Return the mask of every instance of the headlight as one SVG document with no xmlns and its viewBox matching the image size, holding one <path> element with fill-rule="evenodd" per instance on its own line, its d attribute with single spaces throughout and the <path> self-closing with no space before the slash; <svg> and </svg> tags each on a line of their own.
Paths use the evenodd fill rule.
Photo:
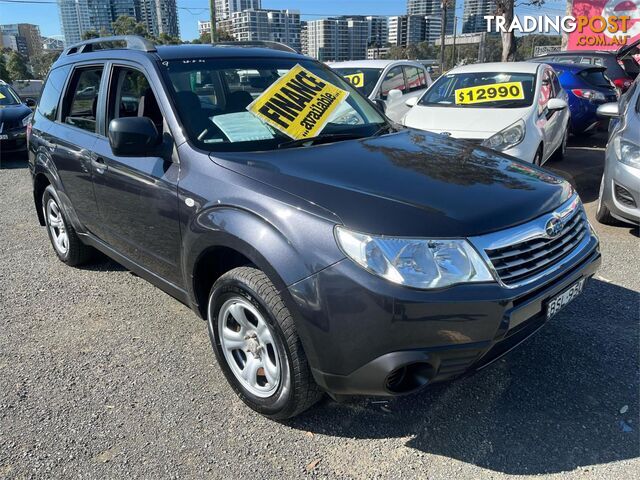
<svg viewBox="0 0 640 480">
<path fill-rule="evenodd" d="M 435 239 L 399 238 L 370 235 L 351 231 L 339 225 L 336 229 L 336 237 L 339 245 L 348 257 L 367 270 L 394 283 L 414 288 L 427 289 L 440 288 L 460 283 L 475 282 L 490 282 L 494 280 L 485 263 L 479 255 L 467 241 L 462 239 Z"/>
<path fill-rule="evenodd" d="M 497 133 L 482 142 L 483 146 L 496 150 L 503 151 L 513 147 L 522 142 L 525 137 L 526 129 L 524 121 L 521 119 Z"/>
<path fill-rule="evenodd" d="M 626 140 L 621 139 L 618 134 L 613 141 L 613 148 L 618 160 L 620 162 L 635 168 L 640 168 L 640 146 Z"/>
<path fill-rule="evenodd" d="M 22 126 L 26 127 L 30 121 L 32 117 L 33 114 L 30 114 L 28 115 L 22 119 Z"/>
</svg>

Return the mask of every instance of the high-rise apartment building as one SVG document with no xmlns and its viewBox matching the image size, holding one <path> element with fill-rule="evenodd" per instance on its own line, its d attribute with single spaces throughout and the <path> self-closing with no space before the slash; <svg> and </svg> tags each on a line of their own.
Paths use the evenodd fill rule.
<svg viewBox="0 0 640 480">
<path fill-rule="evenodd" d="M 301 50 L 300 27 L 300 13 L 296 11 L 283 10 L 249 9 L 238 12 L 234 12 L 231 16 L 231 33 L 237 41 L 271 41 L 283 43 L 293 48 L 297 51 Z"/>
<path fill-rule="evenodd" d="M 37 25 L 25 23 L 7 24 L 0 25 L 0 34 L 4 37 L 16 37 L 12 39 L 8 38 L 3 43 L 3 47 L 13 49 L 18 51 L 24 55 L 31 57 L 39 54 L 42 50 L 42 43 L 39 26 Z"/>
<path fill-rule="evenodd" d="M 385 16 L 369 16 L 365 17 L 366 23 L 367 21 L 368 36 L 367 40 L 369 45 L 376 47 L 383 47 L 388 41 L 388 18 Z"/>
<path fill-rule="evenodd" d="M 257 10 L 261 9 L 261 0 L 215 0 L 216 16 L 216 22 L 229 19 L 233 13 L 239 12 L 250 9 Z"/>
<path fill-rule="evenodd" d="M 415 44 L 425 41 L 426 33 L 426 25 L 425 18 L 420 15 L 401 15 L 399 16 L 393 16 L 389 18 L 389 42 L 393 45 L 404 47 L 410 44 Z"/>
<path fill-rule="evenodd" d="M 100 33 L 112 34 L 112 23 L 121 15 L 129 16 L 144 24 L 149 33 L 156 36 L 163 33 L 173 36 L 179 36 L 177 9 L 176 0 L 58 0 L 58 4 L 62 31 L 67 45 L 79 42 L 86 31 L 91 30 Z"/>
<path fill-rule="evenodd" d="M 487 24 L 484 18 L 485 15 L 494 15 L 496 8 L 495 0 L 465 0 L 463 14 L 463 22 L 462 33 L 473 33 L 486 32 Z"/>
<path fill-rule="evenodd" d="M 337 17 L 310 21 L 307 24 L 308 55 L 323 61 L 337 61 L 366 59 L 369 31 L 369 27 L 365 17 Z"/>
</svg>

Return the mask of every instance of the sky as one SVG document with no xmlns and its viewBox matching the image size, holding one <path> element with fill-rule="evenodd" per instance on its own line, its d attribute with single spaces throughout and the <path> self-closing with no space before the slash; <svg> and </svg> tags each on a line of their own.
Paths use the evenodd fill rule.
<svg viewBox="0 0 640 480">
<path fill-rule="evenodd" d="M 262 8 L 299 10 L 302 15 L 303 20 L 312 20 L 329 16 L 353 14 L 380 15 L 397 15 L 406 13 L 406 0 L 324 0 L 320 2 L 305 0 L 262 0 Z M 18 4 L 0 3 L 0 23 L 31 23 L 40 25 L 42 35 L 46 36 L 61 35 L 61 30 L 59 19 L 58 8 L 56 4 Z M 179 11 L 179 17 L 181 37 L 187 41 L 197 37 L 197 21 L 201 19 L 205 20 L 209 17 L 208 0 L 177 0 Z M 546 6 L 541 9 L 526 6 L 526 10 L 519 9 L 519 13 L 535 15 L 547 13 L 551 15 L 561 15 L 564 11 L 565 0 L 547 0 Z M 456 16 L 462 17 L 462 7 L 464 0 L 457 0 Z"/>
</svg>

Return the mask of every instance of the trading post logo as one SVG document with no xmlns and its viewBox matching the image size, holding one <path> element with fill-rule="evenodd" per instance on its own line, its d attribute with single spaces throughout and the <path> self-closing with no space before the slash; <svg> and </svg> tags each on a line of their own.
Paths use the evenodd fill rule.
<svg viewBox="0 0 640 480">
<path fill-rule="evenodd" d="M 572 16 L 550 16 L 546 15 L 534 16 L 527 15 L 515 17 L 509 26 L 503 16 L 490 15 L 484 16 L 487 23 L 487 32 L 493 32 L 504 33 L 513 31 L 523 33 L 565 33 L 569 35 L 568 49 L 603 48 L 616 49 L 623 45 L 628 44 L 640 37 L 640 0 L 574 0 Z"/>
</svg>

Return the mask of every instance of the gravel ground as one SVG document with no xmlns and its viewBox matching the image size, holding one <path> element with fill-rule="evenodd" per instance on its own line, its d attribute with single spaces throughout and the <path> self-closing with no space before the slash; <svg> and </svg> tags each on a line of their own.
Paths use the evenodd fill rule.
<svg viewBox="0 0 640 480">
<path fill-rule="evenodd" d="M 340 405 L 327 399 L 299 418 L 278 424 L 250 411 L 232 394 L 215 362 L 203 324 L 189 309 L 108 259 L 82 269 L 70 269 L 57 260 L 33 210 L 30 182 L 24 159 L 5 159 L 0 179 L 0 478 L 202 478 L 272 478 L 313 476 L 335 478 L 490 478 L 543 475 L 560 478 L 640 478 L 639 371 L 639 315 L 638 232 L 628 227 L 606 227 L 594 224 L 601 238 L 604 260 L 598 278 L 589 284 L 583 296 L 571 304 L 536 336 L 488 369 L 450 384 L 435 386 L 421 394 L 381 404 L 368 399 Z M 602 166 L 602 137 L 572 144 L 566 161 L 548 165 L 576 184 L 592 218 Z"/>
</svg>

